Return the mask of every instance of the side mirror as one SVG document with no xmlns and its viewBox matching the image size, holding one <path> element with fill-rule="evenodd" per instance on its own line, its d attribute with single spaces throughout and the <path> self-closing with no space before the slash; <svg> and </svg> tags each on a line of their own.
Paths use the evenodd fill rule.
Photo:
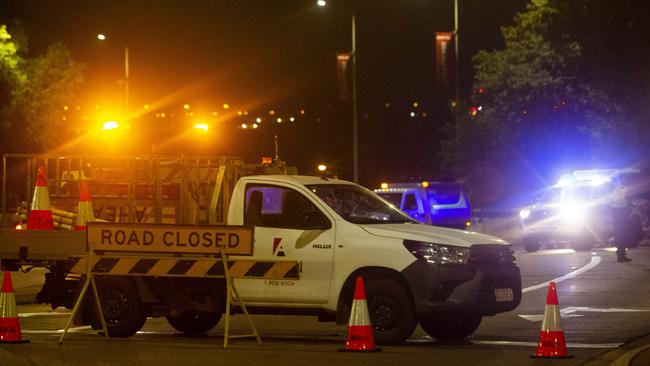
<svg viewBox="0 0 650 366">
<path fill-rule="evenodd" d="M 303 214 L 301 218 L 301 228 L 309 230 L 325 230 L 329 229 L 333 226 L 330 221 L 322 212 L 318 211 L 312 211 Z"/>
</svg>

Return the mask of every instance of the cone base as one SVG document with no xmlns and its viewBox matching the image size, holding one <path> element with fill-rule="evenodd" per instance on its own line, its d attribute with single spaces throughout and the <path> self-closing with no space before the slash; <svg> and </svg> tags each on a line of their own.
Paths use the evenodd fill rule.
<svg viewBox="0 0 650 366">
<path fill-rule="evenodd" d="M 378 352 L 382 352 L 382 348 L 366 349 L 349 349 L 341 348 L 343 349 L 339 349 L 338 352 L 350 352 L 361 353 Z"/>
<path fill-rule="evenodd" d="M 557 356 L 543 356 L 531 355 L 530 358 L 534 358 L 549 359 L 562 359 L 573 358 L 574 356 L 575 355 Z"/>
<path fill-rule="evenodd" d="M 25 343 L 29 343 L 31 341 L 28 339 L 23 339 L 19 340 L 3 341 L 0 341 L 0 344 L 8 343 L 13 344 Z"/>
</svg>

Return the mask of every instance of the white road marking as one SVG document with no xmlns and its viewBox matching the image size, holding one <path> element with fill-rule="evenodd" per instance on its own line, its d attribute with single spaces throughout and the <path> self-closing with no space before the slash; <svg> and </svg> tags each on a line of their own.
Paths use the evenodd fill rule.
<svg viewBox="0 0 650 366">
<path fill-rule="evenodd" d="M 514 346 L 533 347 L 537 347 L 537 342 L 512 341 L 486 340 L 479 340 L 471 339 L 470 342 L 474 344 L 494 345 L 499 346 Z M 567 347 L 572 348 L 584 348 L 601 349 L 618 348 L 625 343 L 602 343 L 598 344 L 576 343 L 566 343 Z M 420 339 L 411 339 L 407 340 L 407 343 L 428 343 L 435 342 L 433 338 L 425 335 Z"/>
<path fill-rule="evenodd" d="M 596 344 L 574 343 L 568 343 L 565 345 L 569 348 L 584 348 L 601 349 L 618 348 L 625 343 L 608 343 Z M 527 342 L 505 341 L 480 341 L 476 340 L 471 342 L 476 344 L 497 345 L 523 346 L 529 347 L 537 347 L 537 342 Z"/>
<path fill-rule="evenodd" d="M 634 309 L 612 308 L 602 308 L 580 307 L 567 307 L 560 310 L 560 314 L 562 315 L 562 318 L 569 317 L 581 317 L 584 315 L 577 314 L 573 314 L 579 312 L 586 312 L 609 313 L 644 312 L 650 312 L 650 309 Z M 541 322 L 543 319 L 543 314 L 537 314 L 533 315 L 517 315 L 524 319 L 528 320 L 532 322 Z"/>
<path fill-rule="evenodd" d="M 568 307 L 560 311 L 564 311 L 568 314 L 575 312 L 598 312 L 603 313 L 624 312 L 650 312 L 650 309 L 636 309 L 614 308 L 602 308 L 580 307 Z"/>
<path fill-rule="evenodd" d="M 522 289 L 522 293 L 524 293 L 544 288 L 548 287 L 549 283 L 552 282 L 558 283 L 576 276 L 594 268 L 601 262 L 601 257 L 596 255 L 591 257 L 591 261 L 586 265 L 578 269 L 556 278 L 546 282 L 535 285 Z"/>
<path fill-rule="evenodd" d="M 538 314 L 540 315 L 534 314 L 536 315 L 517 315 L 520 317 L 531 322 L 541 322 L 543 319 L 543 314 Z M 578 317 L 582 317 L 584 315 L 573 314 L 571 315 L 562 315 L 562 318 Z"/>
</svg>

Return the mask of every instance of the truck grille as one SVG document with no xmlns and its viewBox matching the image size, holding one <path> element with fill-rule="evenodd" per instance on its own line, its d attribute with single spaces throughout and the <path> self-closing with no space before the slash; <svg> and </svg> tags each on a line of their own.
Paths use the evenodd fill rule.
<svg viewBox="0 0 650 366">
<path fill-rule="evenodd" d="M 513 264 L 515 261 L 514 252 L 510 246 L 500 245 L 475 245 L 470 248 L 468 263 L 476 265 L 506 265 Z"/>
<path fill-rule="evenodd" d="M 529 218 L 527 221 L 531 221 L 532 222 L 536 221 L 547 220 L 547 219 L 557 217 L 558 213 L 558 209 L 546 208 L 536 208 L 538 209 L 533 209 Z"/>
</svg>

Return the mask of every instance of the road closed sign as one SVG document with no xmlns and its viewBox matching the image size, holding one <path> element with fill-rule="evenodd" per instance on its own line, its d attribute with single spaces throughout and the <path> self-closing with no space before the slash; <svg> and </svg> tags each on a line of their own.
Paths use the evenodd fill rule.
<svg viewBox="0 0 650 366">
<path fill-rule="evenodd" d="M 219 254 L 222 248 L 229 255 L 253 255 L 253 229 L 249 227 L 237 226 L 200 226 L 178 225 L 89 223 L 87 230 L 87 240 L 89 248 L 94 251 L 109 251 L 143 253 L 171 253 L 194 254 Z"/>
</svg>

